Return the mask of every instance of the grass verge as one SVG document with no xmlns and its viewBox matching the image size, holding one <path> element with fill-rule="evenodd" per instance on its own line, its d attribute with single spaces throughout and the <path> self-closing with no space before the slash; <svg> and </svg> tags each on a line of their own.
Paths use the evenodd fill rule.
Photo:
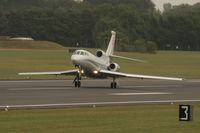
<svg viewBox="0 0 200 133">
<path fill-rule="evenodd" d="M 0 132 L 6 133 L 9 132 L 22 133 L 33 132 L 54 133 L 62 132 L 79 133 L 103 133 L 107 132 L 112 133 L 128 133 L 132 132 L 143 133 L 189 133 L 199 133 L 200 127 L 200 105 L 194 105 L 194 120 L 191 122 L 178 122 L 178 105 L 138 105 L 136 106 L 114 107 L 81 108 L 65 109 L 49 109 L 23 110 L 1 111 L 0 114 Z"/>
</svg>

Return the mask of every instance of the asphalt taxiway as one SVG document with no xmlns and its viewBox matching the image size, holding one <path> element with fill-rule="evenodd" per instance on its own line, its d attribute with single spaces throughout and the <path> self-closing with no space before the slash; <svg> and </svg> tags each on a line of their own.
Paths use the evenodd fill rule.
<svg viewBox="0 0 200 133">
<path fill-rule="evenodd" d="M 110 84 L 111 80 L 82 80 L 82 88 L 74 88 L 71 80 L 33 80 L 11 81 L 0 81 L 0 108 L 49 108 L 83 106 L 93 106 L 116 105 L 139 104 L 144 104 L 183 103 L 200 102 L 200 80 L 171 81 L 157 80 L 147 80 L 125 79 L 119 79 L 118 82 L 118 89 L 111 89 Z"/>
</svg>

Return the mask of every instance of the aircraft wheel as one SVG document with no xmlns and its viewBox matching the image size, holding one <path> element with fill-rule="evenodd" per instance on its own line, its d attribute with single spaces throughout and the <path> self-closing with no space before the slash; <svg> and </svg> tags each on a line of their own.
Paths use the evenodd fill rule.
<svg viewBox="0 0 200 133">
<path fill-rule="evenodd" d="M 113 84 L 113 88 L 117 88 L 117 83 L 115 81 Z"/>
<path fill-rule="evenodd" d="M 113 88 L 113 82 L 111 82 L 111 88 Z"/>
<path fill-rule="evenodd" d="M 76 80 L 74 84 L 76 88 L 77 86 L 78 88 L 78 82 Z"/>
<path fill-rule="evenodd" d="M 111 82 L 111 88 L 117 88 L 117 83 L 115 82 Z"/>
<path fill-rule="evenodd" d="M 81 82 L 79 80 L 77 83 L 77 87 L 81 87 Z"/>
<path fill-rule="evenodd" d="M 81 82 L 79 81 L 75 81 L 74 85 L 76 86 L 74 87 L 79 87 L 77 88 L 81 87 Z"/>
</svg>

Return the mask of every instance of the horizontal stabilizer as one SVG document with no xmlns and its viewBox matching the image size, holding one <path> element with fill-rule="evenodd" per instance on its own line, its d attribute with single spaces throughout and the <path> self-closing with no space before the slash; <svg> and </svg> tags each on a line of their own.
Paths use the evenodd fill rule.
<svg viewBox="0 0 200 133">
<path fill-rule="evenodd" d="M 134 61 L 142 63 L 147 63 L 147 62 L 143 60 L 130 58 L 121 56 L 114 55 L 110 55 L 110 57 L 119 58 L 123 59 L 128 60 Z"/>
</svg>

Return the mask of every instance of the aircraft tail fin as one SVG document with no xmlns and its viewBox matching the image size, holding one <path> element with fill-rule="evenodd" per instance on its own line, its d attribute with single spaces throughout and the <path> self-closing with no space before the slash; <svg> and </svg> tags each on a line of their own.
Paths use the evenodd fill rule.
<svg viewBox="0 0 200 133">
<path fill-rule="evenodd" d="M 106 53 L 108 55 L 112 55 L 114 51 L 114 48 L 116 36 L 116 32 L 115 31 L 111 31 L 112 36 L 111 37 L 108 47 Z"/>
<path fill-rule="evenodd" d="M 111 33 L 112 35 L 109 43 L 108 46 L 106 53 L 106 55 L 110 57 L 119 58 L 123 59 L 130 60 L 143 63 L 145 63 L 147 62 L 142 60 L 130 58 L 121 56 L 113 55 L 114 51 L 115 42 L 116 38 L 116 32 L 115 31 L 111 31 Z"/>
</svg>

